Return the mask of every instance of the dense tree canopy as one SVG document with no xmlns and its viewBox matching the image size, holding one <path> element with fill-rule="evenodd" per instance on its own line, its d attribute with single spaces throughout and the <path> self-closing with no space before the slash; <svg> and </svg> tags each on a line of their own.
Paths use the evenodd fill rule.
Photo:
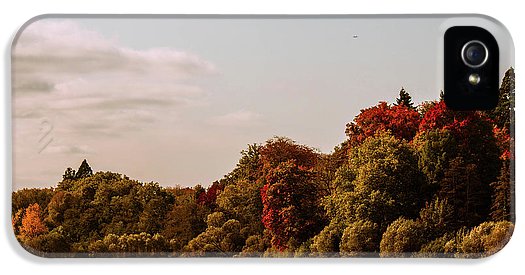
<svg viewBox="0 0 525 275">
<path fill-rule="evenodd" d="M 372 255 L 376 252 L 379 245 L 380 239 L 380 230 L 379 226 L 375 223 L 367 220 L 359 220 L 348 225 L 345 229 L 341 238 L 340 249 L 342 255 L 349 256 L 367 256 Z"/>
<path fill-rule="evenodd" d="M 207 226 L 206 230 L 195 238 L 191 240 L 185 248 L 185 250 L 189 252 L 189 255 L 201 255 L 204 253 L 212 253 L 216 256 L 225 256 L 232 255 L 233 253 L 241 251 L 246 239 L 241 232 L 241 226 L 240 222 L 234 219 L 227 219 L 225 214 L 221 212 L 215 212 L 207 216 Z"/>
<path fill-rule="evenodd" d="M 114 172 L 94 171 L 84 159 L 78 169 L 67 168 L 55 188 L 22 189 L 12 193 L 12 224 L 16 237 L 25 248 L 36 254 L 75 256 L 283 256 L 354 257 L 358 256 L 393 257 L 407 256 L 428 257 L 482 257 L 498 252 L 508 241 L 514 228 L 513 143 L 514 70 L 510 69 L 503 80 L 498 107 L 490 111 L 459 112 L 448 109 L 442 100 L 425 102 L 415 105 L 410 95 L 403 88 L 393 103 L 381 102 L 360 112 L 346 127 L 347 139 L 336 146 L 332 152 L 325 153 L 285 137 L 274 137 L 261 144 L 250 144 L 240 152 L 240 158 L 234 169 L 216 181 L 188 187 L 174 186 L 166 187 L 154 182 L 141 182 Z"/>
<path fill-rule="evenodd" d="M 378 225 L 381 232 L 385 230 L 389 223 L 401 215 L 414 216 L 424 201 L 424 192 L 426 183 L 422 174 L 417 167 L 417 156 L 414 151 L 405 141 L 397 139 L 388 133 L 383 132 L 366 140 L 352 152 L 349 161 L 350 169 L 346 171 L 342 168 L 342 179 L 336 179 L 346 182 L 341 185 L 341 190 L 336 195 L 326 198 L 324 205 L 333 222 L 353 222 L 359 220 L 370 220 Z"/>
<path fill-rule="evenodd" d="M 489 118 L 479 112 L 458 112 L 447 109 L 444 102 L 439 102 L 427 111 L 420 124 L 420 130 L 414 142 L 420 156 L 419 161 L 420 169 L 424 172 L 435 191 L 435 195 L 440 198 L 445 199 L 453 206 L 453 212 L 458 223 L 467 226 L 473 226 L 485 220 L 490 211 L 491 199 L 491 189 L 490 184 L 495 181 L 499 173 L 502 163 L 500 159 L 501 153 L 493 130 L 494 126 Z"/>
<path fill-rule="evenodd" d="M 346 129 L 346 133 L 352 143 L 359 143 L 381 131 L 390 131 L 397 139 L 404 139 L 408 141 L 412 140 L 417 132 L 420 119 L 419 113 L 415 110 L 408 107 L 403 104 L 391 106 L 385 102 L 380 102 L 378 105 L 362 110 L 360 114 L 355 118 L 353 122 L 348 123 Z"/>
<path fill-rule="evenodd" d="M 289 248 L 291 242 L 298 242 L 299 244 L 305 241 L 316 233 L 320 225 L 320 218 L 318 214 L 318 209 L 319 205 L 316 197 L 315 186 L 312 181 L 313 177 L 311 170 L 297 165 L 296 161 L 290 160 L 282 163 L 268 173 L 266 183 L 261 190 L 262 204 L 263 202 L 262 222 L 272 235 L 272 243 L 277 249 L 282 250 Z"/>
<path fill-rule="evenodd" d="M 387 229 L 383 235 L 381 240 L 380 247 L 382 257 L 393 257 L 406 256 L 411 253 L 419 251 L 421 247 L 425 242 L 425 235 L 424 233 L 425 229 L 422 224 L 412 220 L 401 217 L 393 222 Z"/>
</svg>

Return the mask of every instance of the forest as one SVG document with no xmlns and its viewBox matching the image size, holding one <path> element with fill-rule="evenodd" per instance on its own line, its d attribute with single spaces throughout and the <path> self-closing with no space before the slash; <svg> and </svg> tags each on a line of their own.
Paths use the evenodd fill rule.
<svg viewBox="0 0 525 275">
<path fill-rule="evenodd" d="M 402 89 L 393 103 L 382 102 L 363 110 L 345 126 L 347 139 L 326 154 L 288 138 L 276 136 L 261 144 L 250 144 L 243 150 L 235 169 L 207 187 L 164 187 L 154 182 L 141 182 L 115 172 L 93 171 L 85 159 L 77 170 L 68 167 L 55 187 L 16 190 L 12 194 L 12 223 L 15 236 L 22 246 L 33 254 L 50 257 L 328 257 L 461 257 L 472 258 L 489 256 L 500 250 L 509 240 L 514 229 L 513 132 L 514 71 L 511 67 L 506 73 L 502 82 L 498 106 L 494 110 L 464 112 L 448 110 L 442 99 L 414 105 L 408 92 Z"/>
</svg>

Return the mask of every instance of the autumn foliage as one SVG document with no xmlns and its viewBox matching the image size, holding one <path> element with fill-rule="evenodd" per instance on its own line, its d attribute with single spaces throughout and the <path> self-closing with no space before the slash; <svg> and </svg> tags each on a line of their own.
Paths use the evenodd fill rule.
<svg viewBox="0 0 525 275">
<path fill-rule="evenodd" d="M 289 160 L 272 169 L 269 172 L 266 178 L 266 183 L 261 190 L 261 196 L 263 205 L 262 220 L 264 225 L 269 231 L 272 237 L 271 244 L 281 251 L 295 244 L 299 244 L 305 241 L 314 235 L 320 224 L 315 186 L 312 180 L 314 178 L 312 170 L 302 166 L 298 166 L 295 160 Z"/>
<path fill-rule="evenodd" d="M 385 102 L 381 102 L 377 105 L 360 111 L 362 112 L 351 122 L 346 125 L 346 133 L 354 143 L 359 143 L 372 136 L 376 133 L 382 131 L 390 131 L 397 139 L 404 139 L 408 141 L 412 140 L 417 133 L 420 120 L 420 116 L 418 112 L 402 104 L 400 105 L 390 105 Z"/>
<path fill-rule="evenodd" d="M 202 205 L 206 205 L 207 207 L 214 208 L 216 205 L 216 200 L 218 195 L 224 188 L 224 184 L 219 182 L 213 182 L 211 186 L 206 190 L 200 193 L 197 198 L 197 203 L 201 204 Z"/>
<path fill-rule="evenodd" d="M 40 206 L 36 203 L 35 203 L 28 206 L 25 210 L 25 214 L 21 222 L 22 224 L 20 228 L 20 235 L 24 237 L 31 238 L 38 236 L 47 232 L 48 230 L 44 224 L 41 217 L 41 210 Z"/>
<path fill-rule="evenodd" d="M 16 237 L 25 248 L 38 255 L 93 256 L 215 256 L 358 257 L 483 257 L 495 253 L 507 243 L 514 229 L 513 143 L 512 128 L 513 124 L 514 73 L 512 68 L 506 74 L 500 90 L 500 103 L 495 110 L 463 112 L 450 110 L 443 101 L 424 102 L 416 106 L 407 91 L 402 89 L 394 103 L 380 102 L 376 105 L 362 110 L 346 125 L 347 140 L 342 141 L 331 153 L 325 153 L 285 137 L 274 137 L 261 144 L 251 144 L 242 152 L 236 167 L 222 178 L 207 185 L 165 187 L 153 182 L 141 182 L 114 172 L 93 172 L 85 159 L 76 170 L 68 168 L 55 188 L 17 190 L 12 196 L 12 224 Z"/>
</svg>

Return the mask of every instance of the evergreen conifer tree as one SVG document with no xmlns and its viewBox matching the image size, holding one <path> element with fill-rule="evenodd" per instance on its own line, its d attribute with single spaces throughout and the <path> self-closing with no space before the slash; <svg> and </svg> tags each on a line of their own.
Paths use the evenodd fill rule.
<svg viewBox="0 0 525 275">
<path fill-rule="evenodd" d="M 414 105 L 413 104 L 412 99 L 408 92 L 402 87 L 399 93 L 399 97 L 397 98 L 396 99 L 396 104 L 393 105 L 403 105 L 411 109 L 415 109 Z"/>
<path fill-rule="evenodd" d="M 75 175 L 75 178 L 78 179 L 88 177 L 94 174 L 91 168 L 87 162 L 86 159 L 84 159 L 77 171 Z"/>
</svg>

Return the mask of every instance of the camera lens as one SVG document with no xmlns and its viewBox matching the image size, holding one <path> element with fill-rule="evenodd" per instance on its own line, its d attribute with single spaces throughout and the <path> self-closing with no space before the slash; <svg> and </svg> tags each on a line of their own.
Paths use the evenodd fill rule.
<svg viewBox="0 0 525 275">
<path fill-rule="evenodd" d="M 488 58 L 488 52 L 486 46 L 480 41 L 474 40 L 467 43 L 463 46 L 461 55 L 464 63 L 468 66 L 472 68 L 476 68 L 480 67 L 484 65 Z"/>
</svg>

